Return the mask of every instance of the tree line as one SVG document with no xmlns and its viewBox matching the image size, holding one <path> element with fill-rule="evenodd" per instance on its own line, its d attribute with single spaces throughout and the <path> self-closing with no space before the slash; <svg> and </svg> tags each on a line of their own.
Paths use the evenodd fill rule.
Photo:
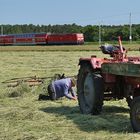
<svg viewBox="0 0 140 140">
<path fill-rule="evenodd" d="M 38 25 L 28 24 L 25 24 L 21 25 L 1 25 L 2 29 L 1 34 L 10 34 L 29 33 L 44 33 L 42 32 L 49 33 L 83 33 L 85 38 L 85 41 L 88 42 L 95 42 L 99 40 L 99 31 L 102 41 L 109 41 L 116 40 L 118 36 L 121 36 L 124 41 L 128 41 L 129 40 L 130 32 L 130 26 L 128 25 L 101 25 L 99 30 L 99 26 L 97 25 L 88 25 L 84 26 L 73 24 L 55 25 Z M 140 24 L 133 24 L 132 27 L 132 39 L 135 41 L 139 41 L 140 39 Z"/>
</svg>

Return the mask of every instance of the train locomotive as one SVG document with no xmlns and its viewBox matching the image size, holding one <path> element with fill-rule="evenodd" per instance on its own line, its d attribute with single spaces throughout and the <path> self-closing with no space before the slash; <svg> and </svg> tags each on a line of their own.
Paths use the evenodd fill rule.
<svg viewBox="0 0 140 140">
<path fill-rule="evenodd" d="M 1 46 L 12 45 L 75 45 L 84 44 L 84 35 L 81 33 L 77 33 L 61 34 L 63 33 L 59 34 L 49 33 L 50 34 L 44 33 L 25 33 L 21 34 L 14 34 L 4 35 L 0 35 L 0 44 Z"/>
</svg>

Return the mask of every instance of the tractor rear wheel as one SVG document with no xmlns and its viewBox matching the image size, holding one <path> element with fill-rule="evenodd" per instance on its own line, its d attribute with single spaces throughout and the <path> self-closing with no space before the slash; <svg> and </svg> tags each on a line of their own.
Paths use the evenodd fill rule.
<svg viewBox="0 0 140 140">
<path fill-rule="evenodd" d="M 95 115 L 100 114 L 101 110 L 102 112 L 103 100 L 103 95 L 104 89 L 102 76 L 99 74 L 95 74 L 93 71 L 93 70 L 90 65 L 84 64 L 82 65 L 81 65 L 78 76 L 77 84 L 78 100 L 80 108 L 80 111 L 84 114 L 91 114 Z"/>
<path fill-rule="evenodd" d="M 132 102 L 131 105 L 130 112 L 130 116 L 131 124 L 133 128 L 134 131 L 136 132 L 140 132 L 140 97 L 135 97 Z"/>
</svg>

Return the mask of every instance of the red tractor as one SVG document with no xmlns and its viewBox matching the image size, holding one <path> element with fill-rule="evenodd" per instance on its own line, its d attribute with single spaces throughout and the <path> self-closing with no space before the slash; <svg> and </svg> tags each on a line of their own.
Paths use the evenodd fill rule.
<svg viewBox="0 0 140 140">
<path fill-rule="evenodd" d="M 119 46 L 110 46 L 106 45 L 100 47 L 103 53 L 108 54 L 112 57 L 110 58 L 97 58 L 96 56 L 92 56 L 89 58 L 80 58 L 79 63 L 80 67 L 78 75 L 77 85 L 78 99 L 80 110 L 83 114 L 91 114 L 95 115 L 99 114 L 102 110 L 103 102 L 103 100 L 107 99 L 108 100 L 113 98 L 116 99 L 121 99 L 126 98 L 127 103 L 130 107 L 130 118 L 132 126 L 134 131 L 139 132 L 140 130 L 140 57 L 127 57 L 125 48 L 122 47 L 122 45 L 120 37 L 119 38 Z"/>
</svg>

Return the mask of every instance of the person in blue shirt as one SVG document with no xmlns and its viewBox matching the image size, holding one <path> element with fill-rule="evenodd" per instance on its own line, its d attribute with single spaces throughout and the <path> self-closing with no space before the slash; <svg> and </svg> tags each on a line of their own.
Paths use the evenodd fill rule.
<svg viewBox="0 0 140 140">
<path fill-rule="evenodd" d="M 75 91 L 74 92 L 73 88 L 76 84 L 76 80 L 73 78 L 64 78 L 62 79 L 53 81 L 52 83 L 48 85 L 48 93 L 49 95 L 45 97 L 44 95 L 44 99 L 49 100 L 56 100 L 60 98 L 65 96 L 66 98 L 74 100 L 77 100 L 77 97 Z M 39 100 L 42 100 L 43 99 L 43 95 L 40 95 L 39 98 Z"/>
</svg>

